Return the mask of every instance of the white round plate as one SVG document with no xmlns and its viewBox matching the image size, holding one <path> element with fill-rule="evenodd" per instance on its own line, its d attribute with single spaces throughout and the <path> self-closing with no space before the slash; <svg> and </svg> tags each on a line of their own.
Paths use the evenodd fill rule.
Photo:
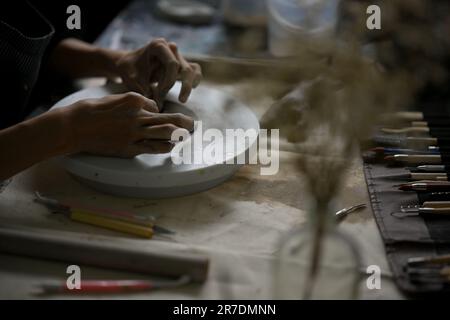
<svg viewBox="0 0 450 320">
<path fill-rule="evenodd" d="M 249 139 L 247 143 L 236 143 L 234 153 L 224 153 L 223 161 L 210 164 L 205 163 L 197 164 L 174 164 L 170 153 L 158 154 L 143 154 L 131 159 L 126 159 L 79 154 L 63 157 L 61 163 L 66 170 L 81 181 L 98 190 L 108 193 L 123 196 L 142 198 L 160 198 L 186 195 L 206 190 L 223 182 L 233 175 L 240 165 L 236 161 L 237 157 L 247 153 L 248 148 L 256 142 L 257 136 Z M 180 86 L 178 82 L 169 92 L 163 112 L 171 113 L 180 112 L 202 121 L 202 133 L 211 128 L 218 129 L 223 135 L 225 144 L 235 143 L 226 138 L 226 129 L 252 129 L 259 133 L 259 122 L 250 109 L 232 97 L 207 86 L 201 86 L 193 90 L 188 102 L 182 105 L 177 102 Z M 100 98 L 106 95 L 125 92 L 125 88 L 119 84 L 109 84 L 104 86 L 84 89 L 68 96 L 56 103 L 53 108 L 65 107 L 79 100 L 91 98 Z M 201 153 L 206 145 L 211 146 L 216 140 L 208 142 L 203 141 L 201 145 L 193 144 L 191 138 L 179 143 L 191 143 L 193 153 Z M 226 164 L 231 162 L 235 164 Z"/>
</svg>

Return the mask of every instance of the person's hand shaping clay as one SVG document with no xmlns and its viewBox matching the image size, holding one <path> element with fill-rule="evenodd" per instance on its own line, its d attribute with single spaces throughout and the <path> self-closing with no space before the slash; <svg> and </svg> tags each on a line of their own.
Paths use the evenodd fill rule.
<svg viewBox="0 0 450 320">
<path fill-rule="evenodd" d="M 0 23 L 6 27 L 0 34 L 0 70 L 4 71 L 0 120 L 0 180 L 9 178 L 34 164 L 52 157 L 82 152 L 108 156 L 131 157 L 145 153 L 166 153 L 172 149 L 171 133 L 178 128 L 192 130 L 193 120 L 182 114 L 159 114 L 163 100 L 176 81 L 181 80 L 182 84 L 179 95 L 180 102 L 186 102 L 192 90 L 201 80 L 201 67 L 197 64 L 187 62 L 179 52 L 176 45 L 163 39 L 156 39 L 140 49 L 125 51 L 96 46 L 75 38 L 66 38 L 65 23 L 62 27 L 56 13 L 58 6 L 46 6 L 36 3 L 32 5 L 26 1 L 18 1 L 16 6 L 9 6 L 2 9 Z M 110 79 L 121 78 L 128 89 L 135 92 L 108 96 L 100 99 L 83 100 L 60 110 L 49 111 L 32 118 L 26 119 L 35 106 L 32 95 L 38 82 L 49 91 L 41 90 L 37 96 L 50 98 L 56 79 L 75 79 L 87 77 L 104 77 Z M 21 44 L 14 50 L 9 49 L 11 44 Z M 56 42 L 49 47 L 52 38 Z"/>
<path fill-rule="evenodd" d="M 97 99 L 81 100 L 68 107 L 64 111 L 71 134 L 70 141 L 72 141 L 72 152 L 86 152 L 99 155 L 123 157 L 128 158 L 144 153 L 165 153 L 171 151 L 173 144 L 170 140 L 173 131 L 180 128 L 185 129 L 189 131 L 193 129 L 193 119 L 182 114 L 160 114 L 155 102 L 137 93 L 130 92 L 123 94 L 112 95 Z"/>
<path fill-rule="evenodd" d="M 124 83 L 129 89 L 140 93 L 156 101 L 161 110 L 162 105 L 162 101 L 177 79 L 182 81 L 182 87 L 179 96 L 180 102 L 186 102 L 191 92 L 199 83 L 202 77 L 201 68 L 197 63 L 188 63 L 179 52 L 175 43 L 168 42 L 164 39 L 160 38 L 154 40 L 147 45 L 139 49 L 124 54 L 116 60 L 117 73 L 122 79 Z"/>
</svg>

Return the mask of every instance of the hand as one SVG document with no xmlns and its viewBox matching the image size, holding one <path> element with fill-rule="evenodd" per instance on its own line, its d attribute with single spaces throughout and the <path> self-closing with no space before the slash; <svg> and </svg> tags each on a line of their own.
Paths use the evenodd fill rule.
<svg viewBox="0 0 450 320">
<path fill-rule="evenodd" d="M 193 88 L 197 87 L 202 77 L 201 69 L 199 65 L 195 63 L 188 63 L 179 52 L 175 43 L 168 42 L 163 39 L 156 39 L 140 49 L 126 53 L 119 57 L 115 62 L 116 72 L 122 79 L 124 83 L 129 89 L 142 94 L 155 100 L 161 109 L 162 101 L 174 84 L 176 80 L 182 80 L 182 87 L 179 96 L 179 102 L 186 102 Z"/>
<path fill-rule="evenodd" d="M 174 145 L 170 142 L 172 131 L 181 128 L 191 131 L 193 127 L 193 119 L 181 114 L 160 114 L 155 102 L 136 93 L 130 92 L 123 94 L 112 95 L 99 99 L 81 100 L 63 110 L 68 119 L 69 139 L 73 147 L 72 152 L 85 152 L 100 155 L 130 158 L 143 153 L 168 153 Z"/>
</svg>

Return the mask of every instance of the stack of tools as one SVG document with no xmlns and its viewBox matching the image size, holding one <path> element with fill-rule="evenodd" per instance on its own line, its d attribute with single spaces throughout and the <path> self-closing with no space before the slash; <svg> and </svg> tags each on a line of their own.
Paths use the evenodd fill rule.
<svg viewBox="0 0 450 320">
<path fill-rule="evenodd" d="M 450 253 L 450 113 L 398 112 L 382 116 L 383 121 L 372 138 L 372 147 L 364 153 L 364 167 L 373 210 L 388 253 L 388 257 L 398 284 L 401 288 L 410 293 L 437 292 L 450 292 L 450 256 L 441 255 Z M 441 263 L 433 263 L 435 257 Z M 448 257 L 447 261 L 439 258 Z M 418 256 L 423 257 L 420 263 Z"/>
<path fill-rule="evenodd" d="M 429 201 L 435 201 L 450 200 L 450 197 L 446 198 L 440 193 L 438 197 L 434 197 L 435 192 L 450 192 L 450 183 L 448 176 L 450 169 L 450 115 L 440 114 L 425 115 L 421 112 L 400 112 L 383 116 L 385 124 L 373 138 L 373 142 L 377 145 L 366 153 L 365 158 L 366 162 L 382 162 L 389 166 L 403 167 L 405 170 L 404 174 L 383 177 L 406 181 L 402 184 L 394 186 L 400 190 L 405 191 L 413 191 L 423 193 L 433 193 L 428 195 Z"/>
<path fill-rule="evenodd" d="M 450 254 L 443 255 L 424 257 L 412 257 L 408 259 L 404 268 L 411 282 L 427 286 L 442 289 L 450 287 Z"/>
</svg>

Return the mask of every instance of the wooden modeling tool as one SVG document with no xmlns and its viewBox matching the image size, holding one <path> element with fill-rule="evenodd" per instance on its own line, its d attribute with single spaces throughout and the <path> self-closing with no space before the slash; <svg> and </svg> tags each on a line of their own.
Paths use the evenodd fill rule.
<svg viewBox="0 0 450 320">
<path fill-rule="evenodd" d="M 402 184 L 398 186 L 399 190 L 406 191 L 422 191 L 426 192 L 431 191 L 450 191 L 450 182 L 446 181 L 431 181 L 424 180 L 420 181 Z"/>
<path fill-rule="evenodd" d="M 417 172 L 429 172 L 440 173 L 444 173 L 446 169 L 445 165 L 420 165 L 414 168 Z"/>
<path fill-rule="evenodd" d="M 399 111 L 401 112 L 388 113 L 381 116 L 382 119 L 388 121 L 426 121 L 430 120 L 427 118 L 434 119 L 445 119 L 449 120 L 450 119 L 450 115 L 442 114 L 433 114 L 427 117 L 423 112 L 417 111 Z"/>
<path fill-rule="evenodd" d="M 432 256 L 424 257 L 415 257 L 409 258 L 407 262 L 408 266 L 417 266 L 430 264 L 432 265 L 436 265 L 449 264 L 450 262 L 450 254 L 445 255 Z"/>
<path fill-rule="evenodd" d="M 377 153 L 377 154 L 382 156 L 398 154 L 439 154 L 439 149 L 425 149 L 423 150 L 413 149 L 395 148 L 381 147 L 377 147 L 369 149 L 369 151 Z"/>
<path fill-rule="evenodd" d="M 375 178 L 379 179 L 400 180 L 407 180 L 414 181 L 427 180 L 444 181 L 448 181 L 447 174 L 445 173 L 441 173 L 419 172 L 411 172 L 413 173 L 408 173 L 395 175 L 383 176 L 378 176 Z"/>
<path fill-rule="evenodd" d="M 387 164 L 394 165 L 412 165 L 435 164 L 442 164 L 442 159 L 441 155 L 437 154 L 429 155 L 431 154 L 419 154 L 421 155 L 413 154 L 397 154 L 395 155 L 389 155 L 384 158 Z"/>
<path fill-rule="evenodd" d="M 150 219 L 127 212 L 116 212 L 109 210 L 102 210 L 98 209 L 77 207 L 61 203 L 56 200 L 44 197 L 39 192 L 35 192 L 36 197 L 35 201 L 45 205 L 52 209 L 52 212 L 67 215 L 71 220 L 121 232 L 147 238 L 152 238 L 154 232 L 165 234 L 173 234 L 173 232 L 161 227 L 155 226 L 153 219 Z"/>
</svg>

